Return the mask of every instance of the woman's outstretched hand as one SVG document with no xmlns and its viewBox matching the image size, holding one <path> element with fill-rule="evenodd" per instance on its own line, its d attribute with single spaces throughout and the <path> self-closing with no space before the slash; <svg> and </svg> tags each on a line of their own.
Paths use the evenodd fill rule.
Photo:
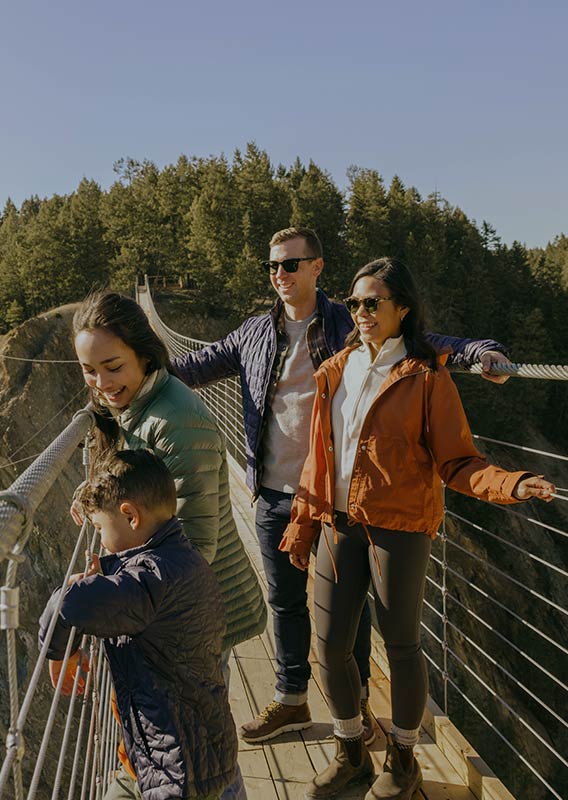
<svg viewBox="0 0 568 800">
<path fill-rule="evenodd" d="M 289 554 L 290 563 L 295 567 L 303 571 L 307 570 L 309 565 L 309 557 L 305 557 L 297 555 L 293 553 Z"/>
<path fill-rule="evenodd" d="M 526 500 L 533 497 L 549 502 L 553 499 L 553 495 L 557 492 L 555 486 L 541 476 L 531 476 L 519 481 L 513 492 L 515 498 L 521 500 Z"/>
</svg>

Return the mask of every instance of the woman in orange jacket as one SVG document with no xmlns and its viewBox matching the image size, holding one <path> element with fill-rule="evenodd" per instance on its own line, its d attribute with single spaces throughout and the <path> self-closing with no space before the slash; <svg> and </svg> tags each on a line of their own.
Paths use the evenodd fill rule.
<svg viewBox="0 0 568 800">
<path fill-rule="evenodd" d="M 392 726 L 384 769 L 366 796 L 366 800 L 409 800 L 423 779 L 413 752 L 427 698 L 427 671 L 419 633 L 427 565 L 432 541 L 442 517 L 442 481 L 457 491 L 496 503 L 510 503 L 534 497 L 550 501 L 556 489 L 550 482 L 526 472 L 509 472 L 487 463 L 474 446 L 458 392 L 444 365 L 445 357 L 436 353 L 425 338 L 421 301 L 408 268 L 397 259 L 382 258 L 367 265 L 355 274 L 346 304 L 356 324 L 345 349 L 322 364 L 315 376 L 317 385 L 311 425 L 310 446 L 288 527 L 280 546 L 298 569 L 307 569 L 311 546 L 324 523 L 318 547 L 314 595 L 321 673 L 334 724 L 337 754 L 327 769 L 315 777 L 306 790 L 306 798 L 334 798 L 348 783 L 373 779 L 375 772 L 361 737 L 359 674 L 352 656 L 354 636 L 369 583 L 373 583 L 379 627 L 386 646 L 391 674 Z"/>
</svg>

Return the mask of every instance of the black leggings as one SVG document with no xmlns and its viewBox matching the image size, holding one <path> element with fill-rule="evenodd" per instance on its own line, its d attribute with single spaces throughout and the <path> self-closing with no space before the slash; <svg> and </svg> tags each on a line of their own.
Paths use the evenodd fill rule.
<svg viewBox="0 0 568 800">
<path fill-rule="evenodd" d="M 423 533 L 393 531 L 372 527 L 368 528 L 381 569 L 382 579 L 378 575 L 375 558 L 364 528 L 359 523 L 348 527 L 346 514 L 338 512 L 336 522 L 339 543 L 334 544 L 332 528 L 324 526 L 318 547 L 315 584 L 315 614 L 321 675 L 332 717 L 343 720 L 355 718 L 360 712 L 360 677 L 352 652 L 358 624 L 371 577 L 373 585 L 379 629 L 385 643 L 391 674 L 391 699 L 393 724 L 406 730 L 419 729 L 427 698 L 428 682 L 426 665 L 420 642 L 420 624 L 426 572 L 431 546 L 431 538 Z M 338 574 L 337 584 L 324 536 L 332 552 Z"/>
</svg>

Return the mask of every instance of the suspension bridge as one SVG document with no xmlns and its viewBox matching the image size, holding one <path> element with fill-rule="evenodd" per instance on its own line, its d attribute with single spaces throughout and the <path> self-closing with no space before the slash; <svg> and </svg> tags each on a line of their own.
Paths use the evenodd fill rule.
<svg viewBox="0 0 568 800">
<path fill-rule="evenodd" d="M 534 800 L 568 797 L 567 633 L 568 623 L 566 548 L 568 509 L 566 505 L 568 456 L 477 435 L 478 445 L 497 461 L 505 459 L 547 474 L 559 487 L 556 501 L 544 510 L 532 504 L 511 507 L 488 506 L 447 492 L 445 517 L 432 554 L 425 604 L 423 643 L 430 670 L 431 695 L 417 752 L 425 782 L 417 796 L 425 800 Z M 0 497 L 0 561 L 6 577 L 0 590 L 0 659 L 5 660 L 10 719 L 0 721 L 0 734 L 5 734 L 5 750 L 0 771 L 0 799 L 101 800 L 116 770 L 119 731 L 110 709 L 111 683 L 99 641 L 85 638 L 82 645 L 91 667 L 76 679 L 76 688 L 84 681 L 83 695 L 62 698 L 60 680 L 44 718 L 38 717 L 35 698 L 46 693 L 45 653 L 50 636 L 34 664 L 23 670 L 18 656 L 20 595 L 19 575 L 34 538 L 33 522 L 44 513 L 42 503 L 94 423 L 89 409 L 79 409 L 71 422 Z M 302 798 L 305 784 L 327 764 L 333 753 L 331 723 L 320 682 L 314 640 L 311 657 L 314 673 L 309 699 L 314 727 L 262 745 L 240 744 L 239 760 L 250 800 L 276 800 Z M 239 379 L 233 378 L 199 390 L 217 420 L 230 453 L 233 511 L 241 535 L 265 592 L 266 582 L 254 530 L 254 516 L 244 478 L 245 451 Z M 273 698 L 275 645 L 270 626 L 263 634 L 234 648 L 231 664 L 231 705 L 237 726 L 250 719 Z M 378 769 L 384 757 L 385 733 L 390 727 L 388 667 L 380 636 L 374 631 L 370 704 L 380 732 L 371 753 Z M 205 345 L 168 328 L 158 316 L 147 284 L 137 287 L 138 299 L 173 356 Z M 84 567 L 83 559 L 100 546 L 86 523 L 80 530 L 69 564 L 61 564 L 62 583 Z M 568 380 L 567 366 L 514 364 L 500 369 L 522 379 Z M 364 791 L 355 788 L 341 795 L 347 798 L 363 797 Z M 64 661 L 71 656 L 72 630 Z"/>
</svg>

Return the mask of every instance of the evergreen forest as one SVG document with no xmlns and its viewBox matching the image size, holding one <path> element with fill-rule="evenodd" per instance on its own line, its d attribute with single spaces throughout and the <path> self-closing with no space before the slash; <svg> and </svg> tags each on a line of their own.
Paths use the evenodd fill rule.
<svg viewBox="0 0 568 800">
<path fill-rule="evenodd" d="M 460 336 L 492 337 L 507 345 L 513 361 L 529 363 L 568 363 L 568 236 L 560 234 L 546 248 L 529 250 L 518 242 L 506 247 L 486 220 L 479 226 L 435 192 L 423 198 L 418 191 L 395 176 L 388 187 L 376 170 L 354 166 L 348 169 L 346 192 L 340 191 L 329 174 L 312 161 L 305 166 L 298 158 L 291 167 L 274 166 L 266 152 L 249 142 L 244 152 L 236 150 L 230 162 L 224 155 L 201 158 L 181 156 L 176 163 L 159 170 L 152 162 L 121 159 L 114 165 L 116 180 L 106 192 L 94 181 L 84 178 L 71 195 L 27 198 L 19 209 L 8 199 L 0 218 L 0 334 L 26 319 L 52 307 L 81 299 L 93 286 L 109 286 L 131 293 L 137 274 L 144 273 L 189 284 L 192 304 L 209 318 L 221 321 L 229 331 L 245 317 L 264 309 L 274 296 L 258 263 L 268 255 L 268 243 L 274 230 L 297 224 L 313 227 L 322 239 L 326 266 L 320 284 L 332 297 L 343 297 L 356 268 L 382 255 L 398 256 L 408 263 L 422 287 L 433 330 Z M 509 402 L 514 390 L 486 393 L 478 412 L 491 436 L 495 397 L 503 409 L 506 427 L 528 422 L 553 438 L 568 427 L 568 407 L 565 388 L 554 381 L 510 381 L 526 384 L 523 406 Z M 466 381 L 465 394 L 474 381 Z"/>
</svg>

